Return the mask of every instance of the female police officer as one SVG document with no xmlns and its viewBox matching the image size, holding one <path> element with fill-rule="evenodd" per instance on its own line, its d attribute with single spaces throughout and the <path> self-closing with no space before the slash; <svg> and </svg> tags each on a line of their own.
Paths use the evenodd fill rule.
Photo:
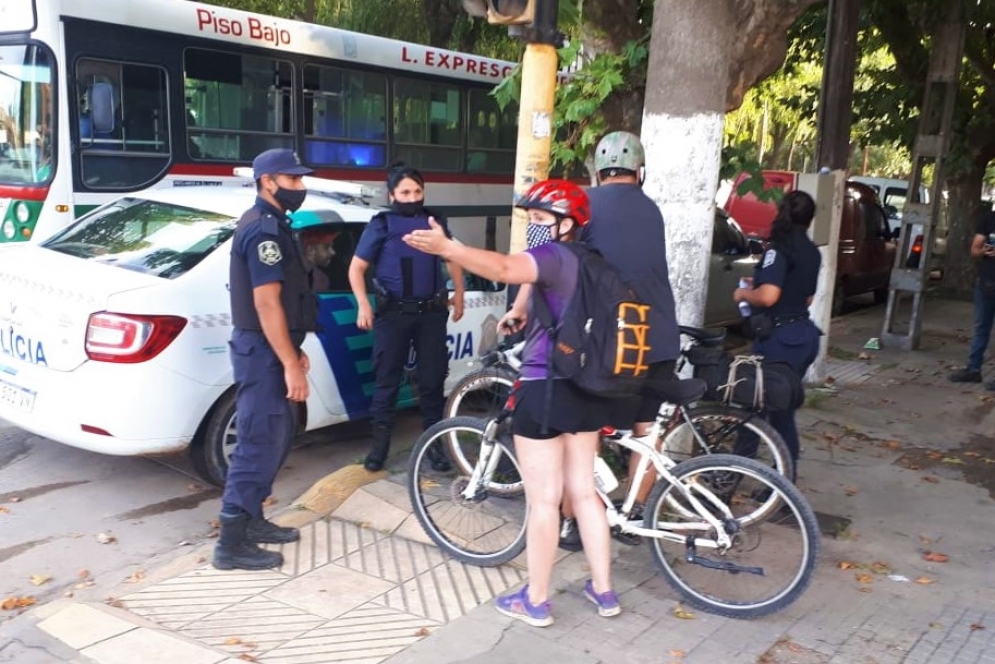
<svg viewBox="0 0 995 664">
<path fill-rule="evenodd" d="M 314 329 L 318 305 L 310 291 L 307 268 L 286 214 L 299 209 L 307 193 L 301 177 L 312 170 L 302 166 L 292 150 L 274 149 L 263 152 L 252 162 L 257 189 L 256 203 L 240 218 L 233 237 L 229 282 L 233 329 L 229 345 L 234 378 L 236 383 L 237 445 L 228 469 L 220 519 L 220 532 L 212 563 L 219 569 L 265 569 L 282 565 L 282 554 L 258 548 L 257 543 L 286 543 L 298 540 L 298 530 L 277 526 L 263 518 L 262 504 L 272 491 L 273 481 L 290 448 L 294 420 L 289 401 L 304 402 L 308 395 L 308 357 L 300 350 L 307 332 Z"/>
<path fill-rule="evenodd" d="M 445 219 L 424 208 L 424 178 L 413 168 L 397 164 L 387 175 L 390 210 L 374 216 L 362 234 L 349 268 L 349 281 L 358 306 L 357 328 L 374 331 L 373 364 L 375 387 L 370 408 L 373 425 L 373 446 L 364 463 L 366 470 L 381 471 L 388 455 L 397 399 L 404 368 L 412 342 L 417 356 L 416 372 L 423 429 L 428 428 L 443 418 L 444 384 L 448 369 L 446 334 L 449 304 L 441 259 L 408 246 L 401 239 L 408 233 L 429 227 L 428 218 L 433 217 L 445 228 Z M 454 285 L 453 318 L 456 322 L 462 317 L 464 288 L 462 269 L 455 265 L 449 265 Z M 376 310 L 375 317 L 368 298 L 365 274 L 371 264 L 375 264 Z M 440 456 L 431 460 L 436 469 L 445 470 L 449 462 Z"/>
<path fill-rule="evenodd" d="M 768 248 L 756 269 L 751 288 L 737 288 L 733 295 L 735 302 L 746 302 L 768 324 L 757 326 L 753 351 L 771 361 L 786 362 L 802 378 L 818 353 L 820 331 L 810 319 L 808 309 L 816 291 L 821 255 L 806 233 L 816 210 L 814 200 L 806 192 L 794 191 L 785 195 L 778 207 L 771 231 Z M 800 447 L 794 410 L 769 412 L 769 420 L 785 441 L 797 466 Z"/>
</svg>

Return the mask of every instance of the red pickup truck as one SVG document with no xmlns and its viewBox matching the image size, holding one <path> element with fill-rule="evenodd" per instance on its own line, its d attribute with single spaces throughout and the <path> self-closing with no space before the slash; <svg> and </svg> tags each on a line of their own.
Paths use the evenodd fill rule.
<svg viewBox="0 0 995 664">
<path fill-rule="evenodd" d="M 841 313 L 844 299 L 850 296 L 872 291 L 876 302 L 884 302 L 887 297 L 891 271 L 894 265 L 896 244 L 885 213 L 874 190 L 865 184 L 848 181 L 845 186 L 833 303 L 833 316 Z M 741 196 L 737 194 L 737 188 L 749 175 L 742 172 L 734 182 L 724 209 L 738 222 L 746 236 L 767 238 L 776 210 L 776 203 L 759 201 L 752 193 Z M 786 192 L 795 189 L 797 182 L 797 173 L 786 171 L 764 171 L 765 188 L 780 188 Z"/>
</svg>

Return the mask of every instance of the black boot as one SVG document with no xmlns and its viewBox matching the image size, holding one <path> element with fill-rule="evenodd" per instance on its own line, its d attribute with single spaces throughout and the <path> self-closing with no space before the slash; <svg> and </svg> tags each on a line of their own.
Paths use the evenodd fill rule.
<svg viewBox="0 0 995 664">
<path fill-rule="evenodd" d="M 447 457 L 445 450 L 440 445 L 431 445 L 426 451 L 425 456 L 429 461 L 433 470 L 439 472 L 446 472 L 450 471 L 452 467 Z"/>
<path fill-rule="evenodd" d="M 391 431 L 387 427 L 380 425 L 374 425 L 373 430 L 373 445 L 371 450 L 364 462 L 364 467 L 367 471 L 374 472 L 382 470 L 389 452 Z"/>
<path fill-rule="evenodd" d="M 257 570 L 275 568 L 283 565 L 283 557 L 281 553 L 269 551 L 262 549 L 248 539 L 247 530 L 251 517 L 248 513 L 236 515 L 221 514 L 219 518 L 220 524 L 220 531 L 218 541 L 214 553 L 213 564 L 215 568 L 224 570 L 237 569 Z"/>
<path fill-rule="evenodd" d="M 282 544 L 295 542 L 300 539 L 300 534 L 298 528 L 288 527 L 282 527 L 275 524 L 262 517 L 250 519 L 246 530 L 248 541 L 254 543 L 261 543 Z"/>
</svg>

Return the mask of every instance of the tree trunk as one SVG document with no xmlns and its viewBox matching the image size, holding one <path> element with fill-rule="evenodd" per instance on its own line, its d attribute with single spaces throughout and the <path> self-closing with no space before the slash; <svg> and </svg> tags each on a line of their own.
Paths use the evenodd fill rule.
<svg viewBox="0 0 995 664">
<path fill-rule="evenodd" d="M 947 211 L 948 229 L 944 265 L 943 290 L 949 292 L 962 295 L 972 291 L 976 273 L 976 267 L 969 251 L 981 209 L 981 196 L 986 164 L 976 164 L 971 171 L 962 177 L 947 181 L 949 195 Z"/>
<path fill-rule="evenodd" d="M 642 130 L 647 159 L 647 178 L 643 188 L 661 209 L 666 222 L 670 277 L 676 300 L 677 318 L 682 324 L 699 325 L 703 319 L 713 221 L 713 197 L 717 188 L 728 82 L 725 76 L 731 56 L 732 29 L 735 23 L 727 2 L 698 2 L 694 0 L 657 0 L 654 14 Z"/>
</svg>

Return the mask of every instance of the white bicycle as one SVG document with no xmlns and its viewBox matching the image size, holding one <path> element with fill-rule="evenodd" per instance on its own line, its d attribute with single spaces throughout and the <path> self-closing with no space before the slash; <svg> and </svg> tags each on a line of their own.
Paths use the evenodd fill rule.
<svg viewBox="0 0 995 664">
<path fill-rule="evenodd" d="M 792 483 L 763 463 L 736 455 L 710 454 L 677 463 L 657 450 L 655 442 L 674 408 L 698 399 L 705 391 L 703 380 L 674 381 L 650 433 L 639 439 L 626 432 L 610 442 L 642 456 L 620 506 L 612 501 L 610 485 L 598 489 L 611 529 L 645 538 L 662 574 L 687 603 L 727 617 L 753 618 L 776 612 L 796 600 L 810 583 L 818 555 L 819 535 L 815 513 Z M 444 420 L 425 431 L 414 447 L 409 462 L 408 490 L 415 513 L 428 536 L 445 552 L 466 563 L 489 566 L 506 563 L 524 551 L 529 506 L 522 484 L 509 425 L 511 408 L 508 404 L 491 420 L 461 416 Z M 433 449 L 449 454 L 455 436 L 469 468 L 456 463 L 446 472 L 435 471 L 429 459 Z M 638 488 L 649 471 L 659 476 L 640 516 L 634 509 Z"/>
</svg>

